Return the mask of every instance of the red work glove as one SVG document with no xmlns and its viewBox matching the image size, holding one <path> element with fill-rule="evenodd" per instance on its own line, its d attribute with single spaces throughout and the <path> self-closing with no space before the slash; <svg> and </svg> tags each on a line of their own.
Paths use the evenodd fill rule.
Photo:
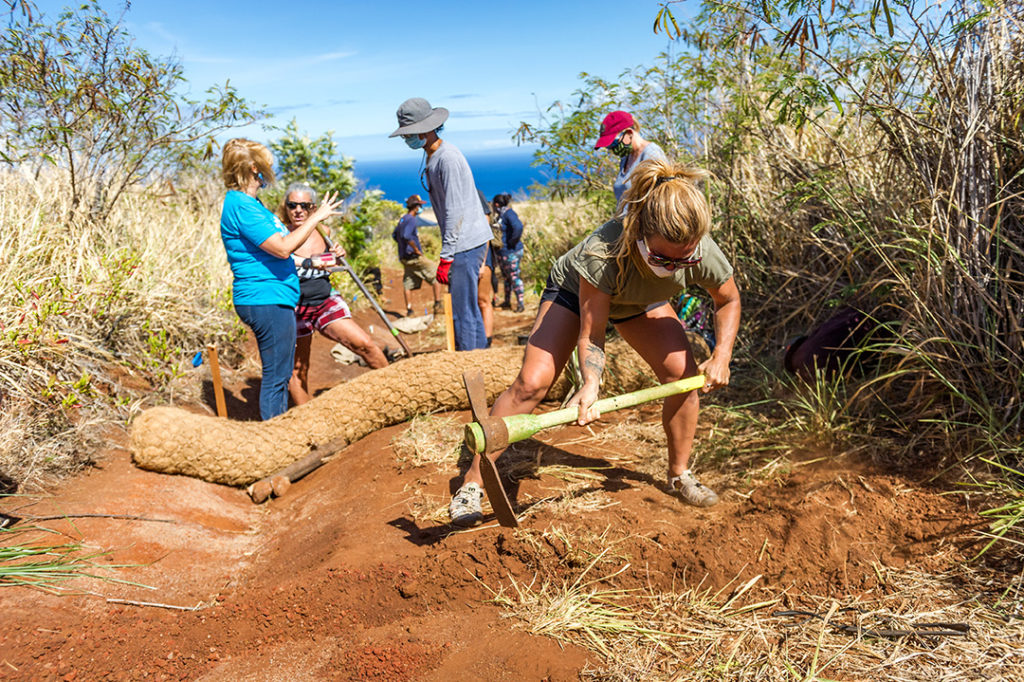
<svg viewBox="0 0 1024 682">
<path fill-rule="evenodd" d="M 447 285 L 449 284 L 449 272 L 454 259 L 449 259 L 441 258 L 436 273 L 436 278 L 439 283 Z"/>
</svg>

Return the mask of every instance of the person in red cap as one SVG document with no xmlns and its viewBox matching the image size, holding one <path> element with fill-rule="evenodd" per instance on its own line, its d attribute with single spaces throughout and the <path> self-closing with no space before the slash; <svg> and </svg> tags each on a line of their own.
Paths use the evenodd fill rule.
<svg viewBox="0 0 1024 682">
<path fill-rule="evenodd" d="M 595 149 L 606 148 L 620 158 L 619 171 L 613 183 L 613 189 L 618 207 L 626 189 L 631 185 L 630 176 L 634 168 L 640 163 L 647 160 L 667 160 L 665 153 L 656 143 L 644 139 L 638 132 L 638 125 L 633 116 L 626 111 L 614 111 L 605 116 L 602 122 L 601 134 L 595 145 Z"/>
<path fill-rule="evenodd" d="M 421 224 L 429 224 L 418 217 L 424 202 L 418 194 L 412 194 L 405 202 L 407 213 L 403 215 L 392 234 L 398 246 L 398 255 L 404 269 L 403 278 L 403 294 L 407 316 L 413 315 L 409 291 L 420 289 L 424 280 L 432 286 L 435 313 L 441 313 L 440 286 L 436 279 L 433 266 L 425 259 L 417 230 Z"/>
</svg>

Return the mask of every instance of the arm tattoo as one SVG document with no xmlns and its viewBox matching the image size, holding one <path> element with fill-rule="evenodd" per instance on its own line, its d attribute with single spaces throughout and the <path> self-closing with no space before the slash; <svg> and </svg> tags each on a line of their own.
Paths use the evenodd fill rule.
<svg viewBox="0 0 1024 682">
<path fill-rule="evenodd" d="M 584 374 L 593 374 L 596 379 L 600 380 L 605 366 L 605 353 L 603 349 L 589 340 L 586 347 L 586 356 L 583 369 Z"/>
</svg>

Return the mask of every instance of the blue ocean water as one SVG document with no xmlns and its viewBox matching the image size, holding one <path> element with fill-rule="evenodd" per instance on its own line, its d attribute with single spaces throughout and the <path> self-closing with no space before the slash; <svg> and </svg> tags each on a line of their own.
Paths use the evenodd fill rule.
<svg viewBox="0 0 1024 682">
<path fill-rule="evenodd" d="M 525 193 L 534 183 L 545 183 L 551 173 L 544 168 L 531 166 L 532 152 L 517 150 L 513 152 L 500 152 L 475 154 L 466 154 L 477 186 L 488 199 L 501 192 L 507 192 L 514 195 Z M 420 182 L 420 173 L 423 163 L 423 154 L 410 153 L 408 158 L 376 161 L 356 161 L 354 168 L 357 179 L 365 184 L 365 189 L 381 189 L 387 199 L 402 202 L 411 194 L 419 194 L 429 202 L 429 197 Z"/>
</svg>

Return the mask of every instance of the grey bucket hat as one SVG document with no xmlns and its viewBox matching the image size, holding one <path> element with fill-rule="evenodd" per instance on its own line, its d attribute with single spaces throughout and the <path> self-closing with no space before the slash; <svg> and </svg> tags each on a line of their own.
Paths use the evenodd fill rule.
<svg viewBox="0 0 1024 682">
<path fill-rule="evenodd" d="M 432 108 L 428 101 L 422 98 L 410 98 L 403 102 L 396 112 L 399 126 L 389 137 L 419 134 L 430 132 L 441 126 L 449 116 L 449 112 L 446 108 L 440 107 Z"/>
</svg>

